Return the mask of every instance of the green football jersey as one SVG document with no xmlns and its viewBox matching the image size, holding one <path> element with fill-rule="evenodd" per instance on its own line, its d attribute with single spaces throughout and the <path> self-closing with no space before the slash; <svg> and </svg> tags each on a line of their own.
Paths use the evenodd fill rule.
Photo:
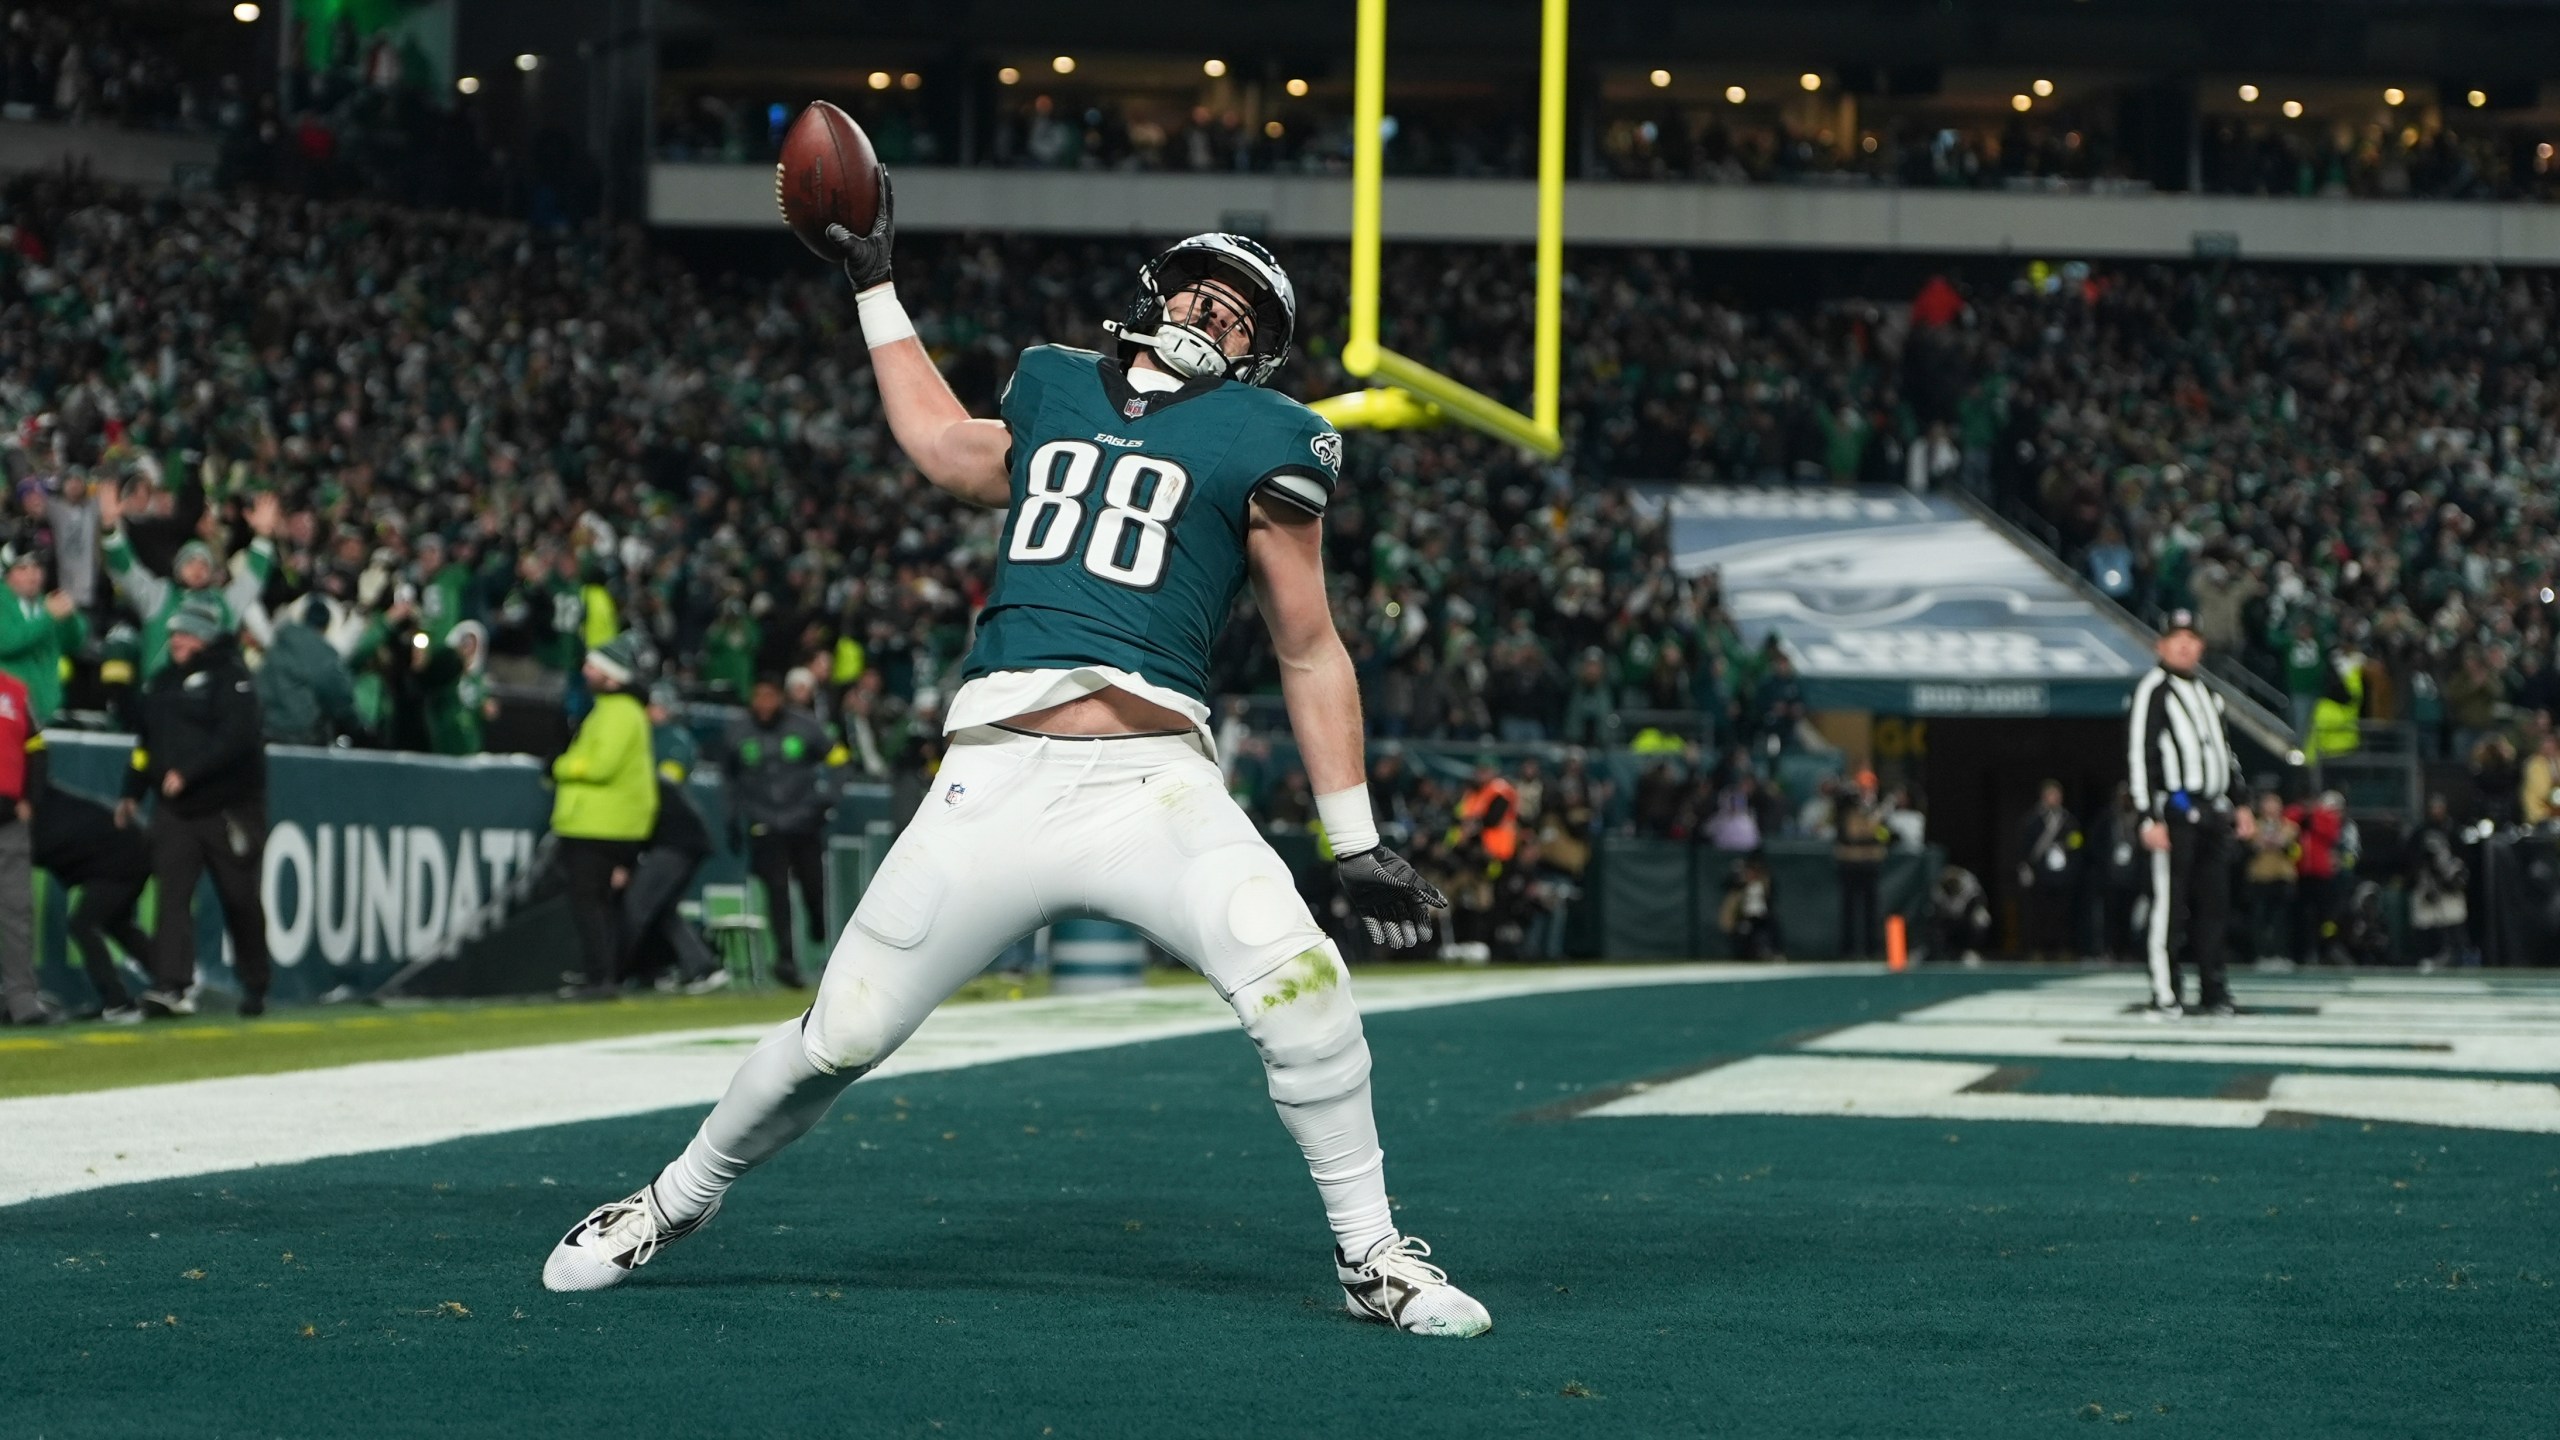
<svg viewBox="0 0 2560 1440">
<path fill-rule="evenodd" d="M 1286 396 L 1220 379 L 1194 380 L 1172 391 L 1138 392 L 1119 363 L 1089 351 L 1042 345 L 1025 351 L 1000 405 L 1011 434 L 1011 499 L 992 585 L 964 671 L 966 679 L 998 671 L 1110 666 L 1208 703 L 1210 653 L 1247 574 L 1246 541 L 1250 502 L 1257 494 L 1319 516 L 1332 495 L 1340 467 L 1340 436 L 1324 419 Z"/>
</svg>

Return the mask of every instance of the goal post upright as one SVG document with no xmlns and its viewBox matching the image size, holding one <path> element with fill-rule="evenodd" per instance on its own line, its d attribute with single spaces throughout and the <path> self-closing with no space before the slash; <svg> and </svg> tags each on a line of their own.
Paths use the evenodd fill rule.
<svg viewBox="0 0 2560 1440">
<path fill-rule="evenodd" d="M 1513 443 L 1538 456 L 1552 458 L 1562 451 L 1559 414 L 1565 55 L 1569 0 L 1541 0 L 1542 10 L 1532 413 L 1525 414 L 1378 343 L 1382 210 L 1386 0 L 1358 0 L 1356 16 L 1348 335 L 1342 354 L 1344 368 L 1373 387 L 1315 402 L 1313 407 L 1339 428 L 1398 428 L 1456 421 Z"/>
<path fill-rule="evenodd" d="M 1547 436 L 1559 435 L 1562 248 L 1566 80 L 1567 0 L 1543 0 L 1535 293 L 1533 421 Z"/>
</svg>

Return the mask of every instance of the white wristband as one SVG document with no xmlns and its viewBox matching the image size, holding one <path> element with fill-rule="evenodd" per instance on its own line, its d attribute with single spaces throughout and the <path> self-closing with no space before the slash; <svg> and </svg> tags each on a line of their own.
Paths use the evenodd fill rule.
<svg viewBox="0 0 2560 1440">
<path fill-rule="evenodd" d="M 1317 813 L 1329 847 L 1338 860 L 1376 847 L 1380 842 L 1367 789 L 1363 784 L 1314 797 Z"/>
<path fill-rule="evenodd" d="M 857 293 L 857 315 L 868 347 L 875 349 L 915 335 L 915 328 L 890 283 L 885 282 Z"/>
</svg>

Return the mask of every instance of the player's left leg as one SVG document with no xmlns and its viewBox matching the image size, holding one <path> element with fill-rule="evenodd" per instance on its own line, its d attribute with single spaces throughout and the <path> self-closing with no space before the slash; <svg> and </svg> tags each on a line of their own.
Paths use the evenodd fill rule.
<svg viewBox="0 0 2560 1440">
<path fill-rule="evenodd" d="M 1336 1270 L 1351 1314 L 1427 1335 L 1469 1336 L 1491 1328 L 1487 1311 L 1426 1260 L 1429 1246 L 1398 1233 L 1390 1211 L 1372 1102 L 1370 1054 L 1346 965 L 1297 893 L 1287 868 L 1224 789 L 1218 768 L 1183 741 L 1113 741 L 1113 764 L 1093 777 L 1089 825 L 1110 838 L 1095 848 L 1114 862 L 1096 869 L 1084 898 L 1091 907 L 1137 925 L 1198 970 L 1229 1001 L 1261 1055 L 1273 1104 L 1310 1168 L 1336 1239 Z"/>
</svg>

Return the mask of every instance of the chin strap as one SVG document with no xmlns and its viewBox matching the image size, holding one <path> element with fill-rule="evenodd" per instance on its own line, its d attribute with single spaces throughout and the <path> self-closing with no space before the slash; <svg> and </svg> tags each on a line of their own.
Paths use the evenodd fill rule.
<svg viewBox="0 0 2560 1440">
<path fill-rule="evenodd" d="M 1139 334 L 1120 322 L 1105 320 L 1102 327 L 1125 342 L 1153 349 L 1168 371 L 1185 380 L 1228 376 L 1231 372 L 1231 361 L 1220 346 L 1200 331 L 1187 326 L 1166 324 L 1151 333 Z"/>
</svg>

